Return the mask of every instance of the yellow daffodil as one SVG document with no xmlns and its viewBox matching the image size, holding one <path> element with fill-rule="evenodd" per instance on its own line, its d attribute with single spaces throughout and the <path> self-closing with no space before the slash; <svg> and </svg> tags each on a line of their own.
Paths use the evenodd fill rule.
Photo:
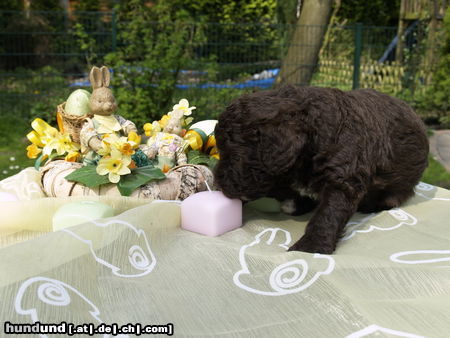
<svg viewBox="0 0 450 338">
<path fill-rule="evenodd" d="M 134 154 L 135 152 L 135 151 L 130 143 L 126 142 L 124 143 L 123 143 L 119 149 L 122 154 L 130 156 Z"/>
<path fill-rule="evenodd" d="M 196 107 L 189 107 L 189 103 L 187 99 L 181 99 L 178 104 L 174 105 L 172 111 L 167 114 L 170 115 L 175 111 L 182 111 L 184 116 L 188 116 L 192 114 L 192 110 L 196 109 Z"/>
<path fill-rule="evenodd" d="M 27 150 L 27 157 L 31 159 L 34 159 L 38 157 L 38 155 L 43 151 L 35 144 L 31 144 L 26 148 Z"/>
<path fill-rule="evenodd" d="M 80 159 L 81 155 L 79 152 L 75 151 L 68 153 L 65 158 L 65 161 L 70 162 L 76 162 Z"/>
<path fill-rule="evenodd" d="M 47 143 L 54 137 L 59 133 L 57 129 L 51 126 L 40 118 L 36 118 L 31 124 L 31 125 L 34 130 L 27 134 L 27 139 L 34 144 L 39 147 L 44 147 L 46 143 Z"/>
<path fill-rule="evenodd" d="M 161 119 L 161 120 L 158 121 L 158 123 L 161 129 L 164 129 L 165 127 L 168 123 L 170 119 L 170 116 L 168 115 L 163 115 Z"/>
<path fill-rule="evenodd" d="M 161 127 L 160 123 L 157 121 L 152 122 L 154 123 L 147 123 L 143 126 L 146 136 L 150 137 L 156 134 L 162 130 Z"/>
<path fill-rule="evenodd" d="M 111 183 L 119 183 L 121 175 L 125 175 L 131 173 L 130 167 L 128 167 L 131 163 L 131 157 L 123 154 L 118 150 L 112 147 L 111 152 L 111 156 L 106 156 L 101 159 L 100 160 L 97 166 L 96 171 L 99 175 L 108 175 L 108 178 Z"/>
<path fill-rule="evenodd" d="M 140 143 L 140 136 L 133 132 L 131 132 L 128 138 L 126 137 L 120 137 L 116 134 L 109 134 L 102 139 L 102 148 L 98 151 L 98 155 L 107 156 L 111 154 L 113 149 L 119 150 L 123 154 L 129 156 L 133 155 L 138 147 Z"/>
<path fill-rule="evenodd" d="M 141 136 L 140 136 L 136 133 L 132 131 L 128 135 L 128 140 L 129 142 L 133 142 L 132 144 L 134 143 L 133 147 L 137 148 L 141 142 Z"/>
<path fill-rule="evenodd" d="M 58 132 L 50 139 L 45 141 L 45 145 L 43 149 L 43 154 L 47 155 L 51 154 L 53 150 L 56 150 L 57 154 L 61 156 L 63 154 L 79 150 L 79 144 L 73 143 L 71 139 L 69 134 L 62 134 Z"/>
<path fill-rule="evenodd" d="M 65 154 L 79 150 L 80 146 L 72 141 L 69 134 L 64 134 L 60 132 L 55 128 L 51 126 L 40 118 L 36 118 L 31 124 L 33 131 L 27 134 L 27 137 L 33 144 L 27 147 L 27 156 L 31 158 L 36 158 L 38 154 L 42 152 L 45 157 L 49 157 L 53 151 L 56 151 L 57 155 L 61 156 Z"/>
</svg>

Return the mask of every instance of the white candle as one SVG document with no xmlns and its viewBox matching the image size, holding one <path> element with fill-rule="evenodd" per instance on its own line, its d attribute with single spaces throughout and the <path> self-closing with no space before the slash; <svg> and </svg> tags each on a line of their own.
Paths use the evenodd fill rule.
<svg viewBox="0 0 450 338">
<path fill-rule="evenodd" d="M 233 230 L 242 226 L 242 202 L 237 199 L 229 199 L 221 191 L 204 191 L 192 195 L 186 199 L 181 204 L 181 226 L 183 229 L 195 232 L 209 236 L 217 236 L 229 231 Z"/>
</svg>

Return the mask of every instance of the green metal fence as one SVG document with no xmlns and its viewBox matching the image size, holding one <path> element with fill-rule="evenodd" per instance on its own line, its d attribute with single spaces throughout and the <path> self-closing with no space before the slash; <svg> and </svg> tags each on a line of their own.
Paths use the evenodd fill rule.
<svg viewBox="0 0 450 338">
<path fill-rule="evenodd" d="M 113 12 L 76 12 L 69 16 L 62 12 L 32 12 L 28 15 L 23 12 L 2 11 L 0 17 L 0 113 L 14 113 L 26 117 L 41 111 L 48 111 L 64 100 L 75 87 L 87 85 L 88 64 L 101 64 L 105 55 L 114 51 L 128 42 L 119 40 L 117 19 Z M 187 23 L 184 29 L 203 29 L 202 40 L 190 42 L 193 56 L 184 66 L 179 74 L 177 90 L 204 98 L 206 91 L 223 90 L 223 103 L 244 91 L 269 88 L 273 85 L 289 46 L 289 32 L 296 28 L 267 23 L 237 24 L 199 23 Z M 306 65 L 315 69 L 311 85 L 330 86 L 346 89 L 370 87 L 395 95 L 401 94 L 412 83 L 404 80 L 413 67 L 408 62 L 415 62 L 414 68 L 417 74 L 417 58 L 412 57 L 404 64 L 395 63 L 393 43 L 397 32 L 396 27 L 369 27 L 358 24 L 350 26 L 329 26 L 317 65 Z M 414 41 L 408 44 L 412 56 L 419 45 L 417 35 Z M 221 104 L 216 103 L 215 109 L 221 110 Z M 304 49 L 311 47 L 306 44 L 298 47 Z M 147 23 L 150 27 L 155 23 Z"/>
</svg>

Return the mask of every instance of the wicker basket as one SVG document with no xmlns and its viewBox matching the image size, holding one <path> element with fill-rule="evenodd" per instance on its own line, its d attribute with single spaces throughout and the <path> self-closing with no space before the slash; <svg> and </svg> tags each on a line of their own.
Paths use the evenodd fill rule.
<svg viewBox="0 0 450 338">
<path fill-rule="evenodd" d="M 70 135 L 73 142 L 80 143 L 80 132 L 85 120 L 90 115 L 79 116 L 67 114 L 65 111 L 65 102 L 57 106 L 57 117 L 58 125 L 61 131 Z"/>
</svg>

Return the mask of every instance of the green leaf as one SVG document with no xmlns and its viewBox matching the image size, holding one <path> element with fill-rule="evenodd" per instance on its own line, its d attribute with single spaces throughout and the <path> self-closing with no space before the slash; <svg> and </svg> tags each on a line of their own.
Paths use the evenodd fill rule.
<svg viewBox="0 0 450 338">
<path fill-rule="evenodd" d="M 39 169 L 42 163 L 44 154 L 42 154 L 36 159 L 34 167 L 36 170 L 40 170 Z"/>
<path fill-rule="evenodd" d="M 117 186 L 122 196 L 130 196 L 132 193 L 134 191 L 141 186 L 151 181 L 156 180 L 161 180 L 166 178 L 165 174 L 158 168 L 156 168 L 153 166 L 147 166 L 133 169 L 132 173 L 127 175 L 121 176 L 121 178 L 117 185 Z"/>
<path fill-rule="evenodd" d="M 84 166 L 76 170 L 70 174 L 64 177 L 67 180 L 81 183 L 90 188 L 97 187 L 97 186 L 109 183 L 108 175 L 99 175 L 96 171 L 96 166 L 92 165 L 87 165 L 89 166 Z"/>
<path fill-rule="evenodd" d="M 187 153 L 188 161 L 189 164 L 200 165 L 205 165 L 212 169 L 214 168 L 218 161 L 217 159 L 213 157 L 199 151 L 195 150 L 192 150 Z"/>
<path fill-rule="evenodd" d="M 211 156 L 209 160 L 209 162 L 208 166 L 210 169 L 214 169 L 217 164 L 219 160 Z"/>
<path fill-rule="evenodd" d="M 197 150 L 192 150 L 187 153 L 188 161 L 189 164 L 203 164 L 207 165 L 209 162 L 209 156 Z"/>
</svg>

